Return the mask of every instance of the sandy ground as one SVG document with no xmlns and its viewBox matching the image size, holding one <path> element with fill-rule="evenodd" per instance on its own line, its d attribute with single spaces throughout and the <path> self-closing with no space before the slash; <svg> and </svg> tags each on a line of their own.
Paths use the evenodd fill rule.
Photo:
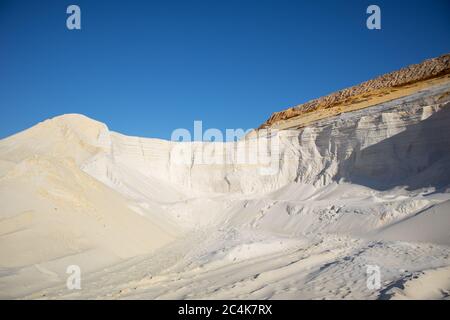
<svg viewBox="0 0 450 320">
<path fill-rule="evenodd" d="M 200 228 L 151 254 L 137 257 L 91 273 L 84 278 L 82 290 L 68 291 L 64 284 L 20 297 L 30 299 L 48 298 L 67 299 L 87 298 L 92 299 L 387 299 L 406 299 L 447 299 L 450 288 L 450 246 L 428 242 L 412 241 L 407 233 L 404 240 L 386 240 L 382 231 L 368 237 L 335 233 L 305 232 L 301 234 L 288 236 L 278 233 L 269 224 L 275 224 L 278 215 L 289 215 L 282 206 L 266 211 L 264 217 L 259 214 L 274 202 L 265 200 L 251 203 L 259 209 L 242 224 L 239 209 L 221 228 Z M 367 288 L 367 265 L 378 265 L 381 272 L 381 288 L 377 290 Z M 449 242 L 448 232 L 439 233 L 439 242 Z M 237 199 L 236 206 L 240 207 L 246 204 Z M 311 230 L 321 227 L 312 222 Z M 429 203 L 443 199 L 431 197 Z M 309 205 L 313 207 L 319 204 L 313 202 Z M 396 234 L 397 238 L 402 239 L 402 234 Z M 401 226 L 404 222 L 398 222 L 395 226 Z M 418 216 L 430 214 L 425 211 Z"/>
</svg>

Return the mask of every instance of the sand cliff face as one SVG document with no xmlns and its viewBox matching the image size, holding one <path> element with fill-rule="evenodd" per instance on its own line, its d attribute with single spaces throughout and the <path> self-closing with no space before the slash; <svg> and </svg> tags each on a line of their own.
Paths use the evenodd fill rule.
<svg viewBox="0 0 450 320">
<path fill-rule="evenodd" d="M 449 164 L 450 150 L 449 142 L 442 133 L 446 132 L 450 121 L 450 111 L 448 99 L 444 102 L 437 102 L 439 94 L 426 97 L 418 95 L 398 100 L 371 108 L 319 121 L 316 125 L 304 128 L 298 136 L 301 156 L 316 161 L 299 161 L 297 181 L 322 185 L 341 180 L 366 186 L 374 189 L 383 190 L 397 186 L 406 186 L 411 189 L 432 186 L 437 188 L 450 184 L 450 174 L 447 169 Z M 439 89 L 447 93 L 450 88 L 446 85 Z M 315 163 L 315 168 L 311 168 L 311 163 Z"/>
<path fill-rule="evenodd" d="M 233 150 L 244 149 L 247 154 L 260 152 L 258 139 L 249 139 L 234 143 L 182 143 L 125 136 L 115 133 L 105 132 L 102 152 L 83 164 L 83 170 L 111 185 L 119 183 L 120 178 L 114 176 L 119 167 L 128 167 L 144 179 L 156 179 L 185 193 L 242 193 L 247 194 L 273 191 L 293 182 L 322 186 L 339 181 L 351 182 L 382 190 L 397 186 L 405 186 L 412 189 L 431 186 L 441 188 L 450 182 L 449 162 L 450 152 L 449 128 L 450 118 L 450 85 L 446 83 L 425 89 L 407 97 L 395 100 L 369 108 L 320 120 L 314 125 L 299 129 L 282 130 L 267 138 L 268 142 L 276 138 L 277 144 L 267 143 L 273 173 L 263 174 L 261 161 L 254 163 L 232 161 L 227 163 L 223 160 L 232 157 Z M 193 152 L 185 162 L 176 162 L 180 147 Z M 222 160 L 207 164 L 204 159 Z"/>
<path fill-rule="evenodd" d="M 341 90 L 320 98 L 315 99 L 300 105 L 275 113 L 264 123 L 259 128 L 266 128 L 271 127 L 279 122 L 320 110 L 341 107 L 337 112 L 345 112 L 347 106 L 358 102 L 370 100 L 372 98 L 384 96 L 403 87 L 410 86 L 432 79 L 443 77 L 449 79 L 446 76 L 450 74 L 450 53 L 439 57 L 427 60 L 421 63 L 412 65 L 351 87 Z"/>
</svg>

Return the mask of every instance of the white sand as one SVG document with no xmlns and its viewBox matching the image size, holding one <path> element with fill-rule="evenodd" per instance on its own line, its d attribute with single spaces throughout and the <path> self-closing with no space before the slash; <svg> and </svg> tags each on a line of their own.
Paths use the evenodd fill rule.
<svg viewBox="0 0 450 320">
<path fill-rule="evenodd" d="M 301 131 L 280 132 L 280 171 L 274 175 L 260 175 L 260 165 L 251 164 L 206 165 L 198 163 L 198 152 L 187 165 L 174 163 L 173 156 L 177 143 L 160 140 L 129 137 L 110 131 L 105 125 L 80 115 L 66 115 L 49 120 L 0 142 L 0 298 L 107 298 L 182 299 L 186 298 L 313 299 L 333 299 L 448 298 L 450 267 L 450 172 L 449 107 L 437 99 L 450 89 L 448 84 L 424 90 L 414 95 L 367 109 L 324 120 Z M 82 290 L 68 290 L 65 285 L 67 265 L 80 265 L 82 272 Z M 381 272 L 381 289 L 367 289 L 366 265 L 378 265 Z M 202 143 L 194 143 L 196 150 L 202 148 Z M 251 140 L 246 147 L 253 151 Z"/>
</svg>

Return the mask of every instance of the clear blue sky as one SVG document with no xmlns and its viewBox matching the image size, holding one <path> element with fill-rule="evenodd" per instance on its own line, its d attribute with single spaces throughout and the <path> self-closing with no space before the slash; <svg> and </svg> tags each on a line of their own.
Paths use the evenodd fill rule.
<svg viewBox="0 0 450 320">
<path fill-rule="evenodd" d="M 64 0 L 42 1 L 0 0 L 0 138 L 13 134 L 47 118 L 66 113 L 81 113 L 108 124 L 111 129 L 125 134 L 168 139 L 175 128 L 192 129 L 194 120 L 202 120 L 204 128 L 256 128 L 272 113 L 422 60 L 450 52 L 450 1 L 379 1 L 301 1 L 265 0 L 101 1 Z M 81 7 L 82 31 L 69 31 L 66 27 L 66 7 L 74 3 Z M 382 12 L 382 31 L 366 29 L 366 7 L 371 4 L 380 5 Z"/>
</svg>

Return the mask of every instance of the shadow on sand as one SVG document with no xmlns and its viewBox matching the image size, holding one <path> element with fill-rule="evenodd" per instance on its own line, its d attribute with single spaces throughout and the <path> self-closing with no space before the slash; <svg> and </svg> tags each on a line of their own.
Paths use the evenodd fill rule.
<svg viewBox="0 0 450 320">
<path fill-rule="evenodd" d="M 408 190 L 412 190 L 424 187 L 433 187 L 437 190 L 450 185 L 450 103 L 426 119 L 410 126 L 404 131 L 369 147 L 355 150 L 349 158 L 340 164 L 336 180 L 344 179 L 345 181 L 366 186 L 378 190 L 386 190 L 398 186 L 406 186 Z"/>
</svg>

